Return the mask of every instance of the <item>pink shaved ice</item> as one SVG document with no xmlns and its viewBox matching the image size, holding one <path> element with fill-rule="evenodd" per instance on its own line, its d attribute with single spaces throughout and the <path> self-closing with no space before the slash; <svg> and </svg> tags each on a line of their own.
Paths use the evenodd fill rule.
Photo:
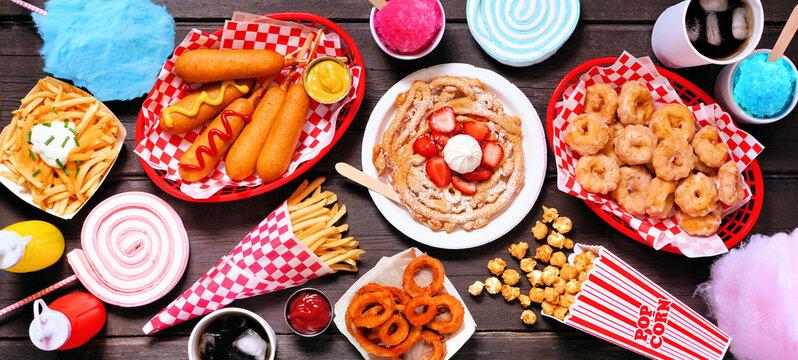
<svg viewBox="0 0 798 360">
<path fill-rule="evenodd" d="M 390 0 L 381 10 L 377 11 L 374 17 L 374 25 L 378 35 L 387 48 L 402 54 L 412 54 L 420 52 L 430 45 L 442 27 L 442 13 L 436 0 Z"/>
<path fill-rule="evenodd" d="M 760 235 L 753 235 L 747 243 L 738 249 L 734 249 L 719 259 L 712 265 L 710 281 L 699 286 L 698 291 L 708 302 L 720 328 L 729 334 L 732 338 L 730 349 L 736 358 L 750 360 L 765 359 L 769 360 L 794 359 L 798 356 L 798 260 L 798 229 L 790 233 L 780 233 L 772 236 Z"/>
</svg>

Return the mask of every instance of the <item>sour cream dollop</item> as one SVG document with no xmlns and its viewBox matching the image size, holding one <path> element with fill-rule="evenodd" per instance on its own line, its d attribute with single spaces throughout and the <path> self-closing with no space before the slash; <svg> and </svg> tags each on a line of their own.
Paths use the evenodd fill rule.
<svg viewBox="0 0 798 360">
<path fill-rule="evenodd" d="M 460 173 L 468 173 L 473 171 L 481 164 L 482 153 L 480 145 L 472 136 L 461 134 L 449 139 L 443 150 L 444 159 L 450 168 L 454 171 Z"/>
<path fill-rule="evenodd" d="M 31 130 L 30 141 L 32 145 L 32 151 L 40 157 L 45 163 L 54 168 L 63 168 L 66 163 L 69 154 L 77 145 L 75 138 L 76 133 L 74 123 L 67 121 L 53 121 L 53 122 L 35 125 Z"/>
</svg>

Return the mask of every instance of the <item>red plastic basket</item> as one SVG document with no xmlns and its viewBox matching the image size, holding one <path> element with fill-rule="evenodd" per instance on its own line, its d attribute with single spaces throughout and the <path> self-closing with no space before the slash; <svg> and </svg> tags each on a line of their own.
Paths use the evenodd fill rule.
<svg viewBox="0 0 798 360">
<path fill-rule="evenodd" d="M 757 160 L 754 160 L 743 173 L 745 181 L 750 187 L 753 195 L 752 199 L 736 211 L 724 217 L 718 233 L 727 248 L 732 248 L 742 241 L 752 229 L 760 215 L 763 202 L 764 185 L 761 170 Z M 552 126 L 555 115 L 555 104 L 562 99 L 564 91 L 572 84 L 576 83 L 581 75 L 596 66 L 609 66 L 617 60 L 614 56 L 590 60 L 571 70 L 560 82 L 551 96 L 547 111 L 546 129 L 550 147 L 553 149 L 552 136 Z M 682 77 L 661 67 L 657 67 L 658 72 L 669 80 L 687 106 L 703 102 L 707 104 L 715 103 L 714 99 L 698 87 Z M 601 209 L 600 205 L 586 201 L 589 208 L 610 225 L 627 236 L 641 243 L 646 243 L 641 236 L 618 217 Z M 681 254 L 679 249 L 669 244 L 662 249 L 672 253 Z"/>
<path fill-rule="evenodd" d="M 292 21 L 338 34 L 342 41 L 342 50 L 349 63 L 362 68 L 361 79 L 357 88 L 355 99 L 343 106 L 339 114 L 335 134 L 331 143 L 326 147 L 314 158 L 303 163 L 291 174 L 275 181 L 252 187 L 244 186 L 231 186 L 225 187 L 207 199 L 196 199 L 188 196 L 180 191 L 180 181 L 173 181 L 165 178 L 166 171 L 153 169 L 147 162 L 139 157 L 139 162 L 147 174 L 157 186 L 169 194 L 180 199 L 193 202 L 223 202 L 244 199 L 271 191 L 289 182 L 303 174 L 324 157 L 343 135 L 353 120 L 363 100 L 366 81 L 366 72 L 362 57 L 358 48 L 352 38 L 338 25 L 326 18 L 318 15 L 306 13 L 277 13 L 266 15 L 277 20 Z M 138 115 L 136 127 L 136 144 L 144 138 L 144 120 L 141 110 Z M 221 36 L 223 29 L 219 28 L 213 34 L 217 36 Z"/>
</svg>

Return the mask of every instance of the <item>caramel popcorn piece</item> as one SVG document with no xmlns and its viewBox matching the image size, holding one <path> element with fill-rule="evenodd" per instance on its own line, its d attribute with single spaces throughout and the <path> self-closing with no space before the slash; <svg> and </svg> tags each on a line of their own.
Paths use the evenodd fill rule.
<svg viewBox="0 0 798 360">
<path fill-rule="evenodd" d="M 473 284 L 468 287 L 468 292 L 473 296 L 480 296 L 484 288 L 484 284 L 480 281 L 475 281 Z"/>
<path fill-rule="evenodd" d="M 544 239 L 548 233 L 549 230 L 547 226 L 543 223 L 539 221 L 537 221 L 533 228 L 532 227 L 531 232 L 532 234 L 535 239 L 540 240 Z"/>
<path fill-rule="evenodd" d="M 553 284 L 553 288 L 557 291 L 558 294 L 563 294 L 565 293 L 565 289 L 567 282 L 564 280 L 560 278 Z"/>
<path fill-rule="evenodd" d="M 575 279 L 578 275 L 578 270 L 572 265 L 566 262 L 562 266 L 560 270 L 560 276 L 563 280 L 568 281 Z"/>
<path fill-rule="evenodd" d="M 572 294 L 566 294 L 562 295 L 561 293 L 559 300 L 558 305 L 562 307 L 569 308 L 575 303 L 575 296 Z"/>
<path fill-rule="evenodd" d="M 560 249 L 564 247 L 566 237 L 556 231 L 552 231 L 548 236 L 547 239 L 547 243 L 552 247 L 558 248 Z"/>
<path fill-rule="evenodd" d="M 519 302 L 522 307 L 526 308 L 530 306 L 532 301 L 531 300 L 529 296 L 524 294 L 520 294 L 519 296 L 518 294 L 518 300 Z"/>
<path fill-rule="evenodd" d="M 558 251 L 553 253 L 550 259 L 550 264 L 556 266 L 563 266 L 567 261 L 566 255 L 562 252 Z"/>
<path fill-rule="evenodd" d="M 555 220 L 559 216 L 558 211 L 556 208 L 549 208 L 545 206 L 542 206 L 543 210 L 543 214 L 542 219 L 544 223 L 549 223 Z"/>
<path fill-rule="evenodd" d="M 553 252 L 553 249 L 548 245 L 541 245 L 536 248 L 535 256 L 534 257 L 539 260 L 543 262 L 549 262 L 551 256 Z"/>
<path fill-rule="evenodd" d="M 534 270 L 537 263 L 531 258 L 525 258 L 521 260 L 519 265 L 521 270 L 527 273 L 531 273 Z"/>
<path fill-rule="evenodd" d="M 518 242 L 520 243 L 512 244 L 508 249 L 509 253 L 514 257 L 518 259 L 523 259 L 526 255 L 529 245 L 527 242 Z"/>
<path fill-rule="evenodd" d="M 592 260 L 588 257 L 587 253 L 580 253 L 582 254 L 577 254 L 574 258 L 573 264 L 579 272 L 586 271 L 588 267 L 592 264 Z"/>
<path fill-rule="evenodd" d="M 536 322 L 537 318 L 536 314 L 531 310 L 524 310 L 521 314 L 521 319 L 525 324 L 530 325 L 534 324 Z"/>
<path fill-rule="evenodd" d="M 565 234 L 569 232 L 572 228 L 573 224 L 571 219 L 567 217 L 562 216 L 557 218 L 552 222 L 552 227 L 561 234 Z"/>
<path fill-rule="evenodd" d="M 516 270 L 512 269 L 506 269 L 502 274 L 502 279 L 505 284 L 510 285 L 516 285 L 519 281 L 521 277 L 521 276 Z"/>
<path fill-rule="evenodd" d="M 542 280 L 545 285 L 549 286 L 555 283 L 559 278 L 559 268 L 550 265 L 543 269 Z"/>
<path fill-rule="evenodd" d="M 565 248 L 569 250 L 573 249 L 574 245 L 574 241 L 571 239 L 566 237 L 563 245 L 564 247 Z"/>
<path fill-rule="evenodd" d="M 506 284 L 502 287 L 501 292 L 502 295 L 506 301 L 512 301 L 516 299 L 520 294 L 520 288 L 511 286 Z"/>
<path fill-rule="evenodd" d="M 500 258 L 496 258 L 491 260 L 487 263 L 487 267 L 489 271 L 493 274 L 497 276 L 501 275 L 504 271 L 506 266 L 506 262 L 502 259 Z"/>
<path fill-rule="evenodd" d="M 585 271 L 581 272 L 580 272 L 578 276 L 578 280 L 580 283 L 586 281 L 588 276 L 588 273 Z"/>
<path fill-rule="evenodd" d="M 574 295 L 578 293 L 581 289 L 581 286 L 579 281 L 575 279 L 572 279 L 566 283 L 565 290 L 567 294 L 571 294 Z"/>
<path fill-rule="evenodd" d="M 498 278 L 494 277 L 491 277 L 485 280 L 484 286 L 486 290 L 489 294 L 496 294 L 500 292 L 502 288 L 502 286 L 501 282 Z"/>
<path fill-rule="evenodd" d="M 545 301 L 541 303 L 542 312 L 543 314 L 552 315 L 555 309 L 556 305 Z"/>
<path fill-rule="evenodd" d="M 543 288 L 533 287 L 529 292 L 529 296 L 530 300 L 534 302 L 539 303 L 543 302 L 545 297 L 545 292 Z"/>
<path fill-rule="evenodd" d="M 546 287 L 544 290 L 544 300 L 553 304 L 554 304 L 558 303 L 560 294 L 554 288 L 550 287 Z"/>
<path fill-rule="evenodd" d="M 553 316 L 561 321 L 564 320 L 568 313 L 568 308 L 558 306 L 554 309 L 553 314 Z"/>
<path fill-rule="evenodd" d="M 528 278 L 532 286 L 538 286 L 543 284 L 543 272 L 540 270 L 534 270 L 528 274 L 527 275 Z"/>
</svg>

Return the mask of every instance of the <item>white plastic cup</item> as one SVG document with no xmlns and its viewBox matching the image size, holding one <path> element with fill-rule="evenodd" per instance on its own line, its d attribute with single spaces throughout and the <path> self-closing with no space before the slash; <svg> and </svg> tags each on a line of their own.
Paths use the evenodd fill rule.
<svg viewBox="0 0 798 360">
<path fill-rule="evenodd" d="M 201 360 L 199 346 L 202 335 L 207 327 L 215 320 L 222 317 L 232 315 L 240 315 L 251 318 L 260 325 L 261 325 L 267 336 L 267 341 L 269 344 L 269 348 L 266 354 L 266 360 L 274 360 L 276 352 L 276 336 L 273 329 L 263 318 L 251 311 L 242 308 L 230 307 L 214 311 L 207 315 L 196 324 L 191 333 L 188 342 L 188 360 Z"/>
<path fill-rule="evenodd" d="M 764 27 L 764 17 L 762 5 L 760 0 L 744 0 L 749 7 L 752 18 L 748 20 L 753 29 L 744 47 L 732 56 L 722 59 L 709 58 L 698 52 L 689 40 L 686 25 L 686 18 L 688 6 L 692 0 L 685 0 L 668 8 L 658 17 L 653 30 L 651 40 L 654 53 L 658 60 L 668 67 L 673 68 L 691 67 L 709 64 L 725 65 L 737 62 L 751 54 L 759 43 Z"/>
<path fill-rule="evenodd" d="M 791 101 L 781 113 L 769 118 L 758 118 L 751 115 L 746 112 L 738 105 L 733 96 L 733 83 L 734 75 L 740 63 L 738 62 L 725 66 L 718 76 L 715 86 L 715 97 L 719 104 L 739 122 L 751 124 L 765 124 L 774 122 L 783 118 L 792 112 L 798 102 L 798 86 L 794 87 Z M 798 74 L 798 70 L 794 64 L 788 57 L 784 56 L 784 58 L 791 67 L 793 72 Z M 752 52 L 751 56 L 760 53 L 770 53 L 771 49 L 759 49 Z"/>
</svg>

